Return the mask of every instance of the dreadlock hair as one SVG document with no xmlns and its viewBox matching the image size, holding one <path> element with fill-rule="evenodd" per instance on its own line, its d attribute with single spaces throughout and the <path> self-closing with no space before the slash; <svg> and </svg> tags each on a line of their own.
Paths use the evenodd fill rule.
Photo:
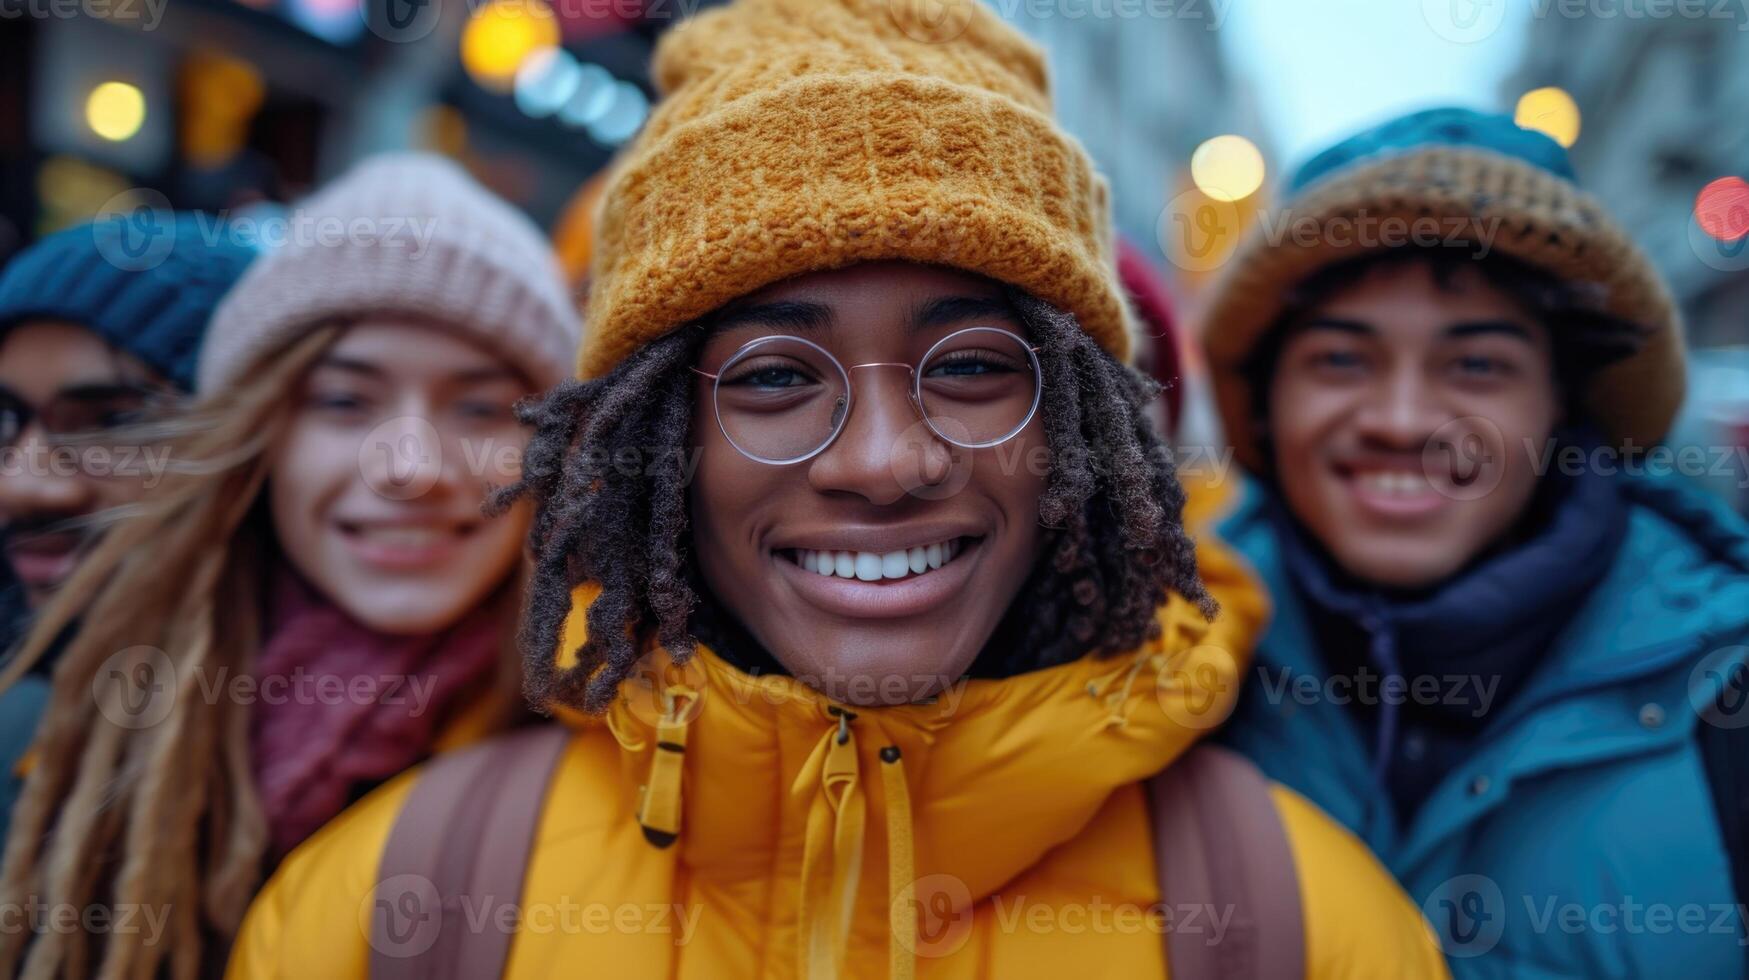
<svg viewBox="0 0 1749 980">
<path fill-rule="evenodd" d="M 0 674 L 2 692 L 66 637 L 55 663 L 50 697 L 33 744 L 36 761 L 13 813 L 0 868 L 0 907 L 28 910 L 28 927 L 0 931 L 0 977 L 198 978 L 217 971 L 263 874 L 269 844 L 267 823 L 254 782 L 249 746 L 251 707 L 242 699 L 203 693 L 214 678 L 250 676 L 261 636 L 266 576 L 277 547 L 264 503 L 270 452 L 295 415 L 297 385 L 344 328 L 337 322 L 317 328 L 187 415 L 141 426 L 141 440 L 169 445 L 171 468 L 147 499 L 110 516 L 101 538 L 43 610 Z M 163 918 L 163 936 L 126 928 L 87 933 L 45 927 L 41 918 L 58 906 L 144 909 Z M 509 690 L 496 690 L 494 725 L 515 721 L 516 699 Z M 514 574 L 493 598 L 511 624 L 519 577 Z M 147 689 L 159 684 L 144 711 L 124 678 L 143 668 Z M 498 681 L 512 680 L 514 661 L 507 658 Z"/>
<path fill-rule="evenodd" d="M 708 330 L 708 316 L 645 345 L 600 379 L 567 382 L 519 410 L 534 430 L 519 483 L 500 489 L 488 502 L 488 513 L 529 497 L 537 505 L 530 537 L 534 563 L 521 632 L 527 696 L 538 707 L 556 703 L 595 712 L 605 711 L 651 641 L 659 643 L 679 662 L 690 656 L 713 607 L 689 556 L 686 451 L 692 414 L 693 366 Z M 1175 477 L 1173 455 L 1143 410 L 1161 387 L 1105 352 L 1070 315 L 1012 288 L 1007 296 L 1040 350 L 1042 419 L 1053 461 L 1039 505 L 1041 523 L 1049 529 L 1045 558 L 1035 567 L 974 666 L 978 676 L 1006 676 L 1071 660 L 1090 652 L 1106 656 L 1130 650 L 1158 635 L 1157 609 L 1174 589 L 1212 618 L 1217 606 L 1198 578 L 1193 545 L 1180 522 L 1186 495 Z M 556 660 L 575 585 L 596 582 L 601 590 L 587 610 L 587 638 L 562 670 Z"/>
</svg>

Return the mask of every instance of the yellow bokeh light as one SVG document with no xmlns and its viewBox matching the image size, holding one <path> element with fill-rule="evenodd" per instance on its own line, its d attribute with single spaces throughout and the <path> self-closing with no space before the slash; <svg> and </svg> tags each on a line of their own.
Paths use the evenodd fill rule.
<svg viewBox="0 0 1749 980">
<path fill-rule="evenodd" d="M 1194 151 L 1190 165 L 1192 180 L 1198 190 L 1213 200 L 1227 202 L 1242 200 L 1258 190 L 1264 182 L 1266 170 L 1263 155 L 1251 141 L 1236 135 L 1222 135 L 1207 140 Z"/>
<path fill-rule="evenodd" d="M 1564 147 L 1571 147 L 1579 136 L 1581 125 L 1580 111 L 1574 99 L 1565 91 L 1557 87 L 1544 87 L 1527 92 L 1518 100 L 1514 118 L 1515 123 L 1522 128 L 1543 132 Z"/>
<path fill-rule="evenodd" d="M 551 8 L 542 0 L 493 0 L 474 14 L 465 27 L 461 42 L 461 60 L 469 75 L 482 87 L 495 92 L 508 92 L 523 61 L 534 52 L 557 45 L 560 40 L 560 28 Z"/>
<path fill-rule="evenodd" d="M 108 81 L 94 88 L 86 101 L 85 114 L 87 123 L 96 134 L 111 141 L 120 142 L 132 138 L 142 128 L 146 114 L 145 98 L 137 86 L 117 81 Z"/>
</svg>

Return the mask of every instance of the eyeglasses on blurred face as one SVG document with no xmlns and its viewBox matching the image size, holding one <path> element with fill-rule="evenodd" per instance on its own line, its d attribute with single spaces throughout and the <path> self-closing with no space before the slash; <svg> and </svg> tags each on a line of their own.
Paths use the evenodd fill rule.
<svg viewBox="0 0 1749 980">
<path fill-rule="evenodd" d="M 797 336 L 777 335 L 754 339 L 736 350 L 716 372 L 692 369 L 712 382 L 712 403 L 721 433 L 740 453 L 757 462 L 780 466 L 806 461 L 827 449 L 844 429 L 854 405 L 852 370 L 899 367 L 910 373 L 909 398 L 916 412 L 938 438 L 965 450 L 992 447 L 1008 441 L 1025 428 L 1038 410 L 1043 386 L 1036 348 L 1010 331 L 994 327 L 969 327 L 940 338 L 917 363 L 871 362 L 846 366 L 820 345 Z"/>
</svg>

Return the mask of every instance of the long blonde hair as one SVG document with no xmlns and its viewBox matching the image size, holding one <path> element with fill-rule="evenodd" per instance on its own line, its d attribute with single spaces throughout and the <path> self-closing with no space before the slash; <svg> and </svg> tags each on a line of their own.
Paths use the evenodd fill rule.
<svg viewBox="0 0 1749 980">
<path fill-rule="evenodd" d="M 148 500 L 107 532 L 48 605 L 0 679 L 3 690 L 46 654 L 62 632 L 77 624 L 54 668 L 52 693 L 33 746 L 36 761 L 15 810 L 0 869 L 0 907 L 29 910 L 30 929 L 0 935 L 0 976 L 148 978 L 162 971 L 187 979 L 209 972 L 234 935 L 262 874 L 268 827 L 253 782 L 249 750 L 249 709 L 231 698 L 202 696 L 207 677 L 249 675 L 260 640 L 265 567 L 273 546 L 271 529 L 259 506 L 272 448 L 293 418 L 302 379 L 344 328 L 336 323 L 314 331 L 173 426 L 171 470 Z M 118 661 L 150 647 L 155 663 L 169 662 L 172 687 L 167 715 L 148 726 L 131 725 L 118 685 L 102 683 Z M 92 935 L 46 928 L 37 915 L 60 906 L 152 913 L 166 932 L 153 943 L 142 930 L 111 929 Z"/>
</svg>

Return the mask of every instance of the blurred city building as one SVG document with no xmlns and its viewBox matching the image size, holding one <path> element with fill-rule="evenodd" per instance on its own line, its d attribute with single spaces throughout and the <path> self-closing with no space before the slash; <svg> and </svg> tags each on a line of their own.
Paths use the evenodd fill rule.
<svg viewBox="0 0 1749 980">
<path fill-rule="evenodd" d="M 1578 108 L 1579 129 L 1570 151 L 1582 181 L 1622 220 L 1667 279 L 1682 308 L 1691 352 L 1690 399 L 1671 441 L 1673 447 L 1698 447 L 1708 464 L 1692 475 L 1749 513 L 1749 305 L 1749 160 L 1749 15 L 1740 8 L 1708 4 L 1700 17 L 1558 16 L 1559 6 L 1533 21 L 1523 64 L 1504 84 L 1512 95 L 1550 85 L 1567 91 Z"/>
<path fill-rule="evenodd" d="M 712 3 L 706 0 L 364 0 L 0 0 L 0 260 L 33 238 L 106 209 L 126 211 L 128 202 L 234 212 L 258 203 L 291 201 L 368 153 L 387 149 L 428 148 L 454 155 L 492 188 L 550 227 L 575 192 L 642 123 L 649 106 L 648 60 L 656 36 L 681 14 Z"/>
</svg>

